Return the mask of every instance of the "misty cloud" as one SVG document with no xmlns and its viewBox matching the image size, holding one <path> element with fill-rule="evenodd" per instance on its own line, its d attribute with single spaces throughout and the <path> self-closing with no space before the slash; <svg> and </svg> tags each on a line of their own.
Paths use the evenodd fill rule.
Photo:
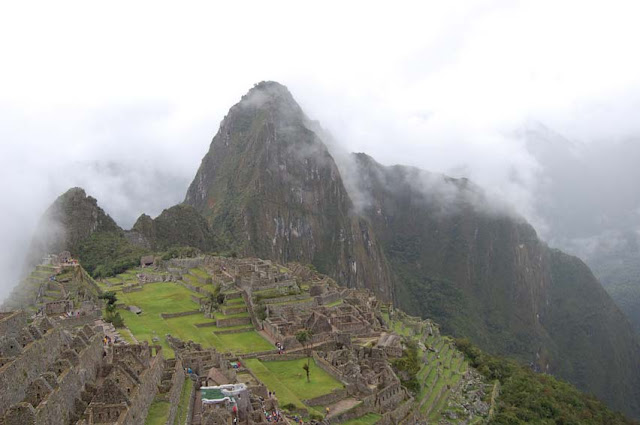
<svg viewBox="0 0 640 425">
<path fill-rule="evenodd" d="M 365 152 L 384 165 L 403 164 L 458 178 L 465 177 L 482 187 L 491 199 L 499 199 L 532 222 L 545 239 L 554 241 L 563 222 L 581 223 L 569 239 L 589 237 L 585 229 L 599 223 L 638 223 L 639 199 L 633 194 L 636 177 L 629 162 L 638 151 L 640 95 L 640 60 L 635 53 L 640 32 L 637 25 L 638 4 L 624 1 L 568 2 L 536 1 L 508 2 L 496 0 L 456 4 L 444 2 L 377 4 L 370 2 L 324 2 L 311 6 L 296 2 L 217 5 L 194 2 L 175 8 L 153 2 L 117 3 L 108 8 L 85 2 L 66 5 L 43 2 L 37 7 L 17 2 L 0 6 L 0 52 L 6 65 L 0 69 L 0 174 L 3 178 L 0 226 L 0 263 L 4 288 L 16 282 L 19 262 L 41 213 L 60 194 L 71 186 L 83 186 L 122 227 L 129 227 L 142 212 L 155 216 L 182 198 L 225 113 L 257 82 L 271 79 L 286 85 L 311 119 L 318 120 L 334 140 L 328 147 L 342 169 L 349 152 Z M 558 171 L 534 149 L 528 129 L 531 122 L 540 123 L 580 147 L 574 165 Z M 566 199 L 561 211 L 551 211 L 548 204 Z M 583 203 L 594 190 L 602 202 Z M 354 176 L 344 176 L 347 187 Z M 357 206 L 367 199 L 354 199 Z"/>
</svg>

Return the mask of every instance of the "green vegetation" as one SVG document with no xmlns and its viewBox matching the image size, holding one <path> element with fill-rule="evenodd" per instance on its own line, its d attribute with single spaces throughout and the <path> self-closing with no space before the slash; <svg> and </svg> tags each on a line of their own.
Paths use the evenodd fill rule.
<svg viewBox="0 0 640 425">
<path fill-rule="evenodd" d="M 295 336 L 297 341 L 304 347 L 307 355 L 307 363 L 303 365 L 303 370 L 306 372 L 307 382 L 310 382 L 310 363 L 311 353 L 312 331 L 304 329 L 306 330 L 301 330 L 297 332 Z"/>
<path fill-rule="evenodd" d="M 117 298 L 115 292 L 109 291 L 101 295 L 100 298 L 105 299 L 107 303 L 105 310 L 106 312 L 105 317 L 105 321 L 112 323 L 115 327 L 119 328 L 124 326 L 124 322 L 119 312 L 116 311 L 116 306 Z"/>
<path fill-rule="evenodd" d="M 344 422 L 340 425 L 371 425 L 375 424 L 379 420 L 380 420 L 382 416 L 376 413 L 369 413 L 364 416 L 347 421 Z"/>
<path fill-rule="evenodd" d="M 148 251 L 132 244 L 126 239 L 123 233 L 119 232 L 95 232 L 88 238 L 78 245 L 77 252 L 73 255 L 77 255 L 82 265 L 89 274 L 95 278 L 113 276 L 139 264 L 141 256 L 146 255 Z"/>
<path fill-rule="evenodd" d="M 191 380 L 187 378 L 184 382 L 181 393 L 180 401 L 178 407 L 175 419 L 174 425 L 182 425 L 186 423 L 187 416 L 190 402 L 190 398 L 191 394 L 194 384 Z"/>
<path fill-rule="evenodd" d="M 402 383 L 407 389 L 415 394 L 420 391 L 420 384 L 416 376 L 420 370 L 420 362 L 418 349 L 416 341 L 411 339 L 406 339 L 402 357 L 398 359 L 393 360 L 392 364 L 396 371 L 400 371 L 399 375 Z"/>
<path fill-rule="evenodd" d="M 169 412 L 170 404 L 168 401 L 155 399 L 150 406 L 145 422 L 145 425 L 165 425 Z"/>
<path fill-rule="evenodd" d="M 318 367 L 312 361 L 311 366 L 313 372 L 309 383 L 305 378 L 302 365 L 306 365 L 307 359 L 263 362 L 257 359 L 245 359 L 244 364 L 250 368 L 263 383 L 268 387 L 270 391 L 275 391 L 280 402 L 283 406 L 290 403 L 296 406 L 296 408 L 304 408 L 309 409 L 298 396 L 309 399 L 329 393 L 335 389 L 342 388 L 342 384 Z M 312 409 L 312 413 L 319 414 Z"/>
<path fill-rule="evenodd" d="M 169 260 L 175 258 L 192 258 L 197 256 L 201 254 L 200 250 L 196 248 L 188 246 L 180 246 L 178 247 L 173 247 L 169 249 L 161 256 L 162 260 Z"/>
<path fill-rule="evenodd" d="M 184 340 L 192 340 L 217 349 L 224 352 L 233 352 L 239 354 L 255 351 L 264 351 L 272 349 L 272 345 L 253 330 L 241 333 L 218 335 L 213 331 L 217 328 L 207 327 L 199 328 L 194 325 L 208 321 L 200 314 L 165 319 L 161 318 L 161 313 L 175 313 L 198 310 L 200 306 L 191 300 L 191 291 L 177 284 L 168 282 L 143 285 L 142 291 L 119 294 L 119 299 L 126 304 L 138 306 L 143 310 L 142 314 L 137 315 L 128 311 L 120 311 L 127 325 L 137 340 L 152 342 L 153 337 L 157 337 L 166 357 L 172 357 L 173 353 L 165 340 L 165 334 L 171 334 Z"/>
<path fill-rule="evenodd" d="M 496 413 L 489 423 L 495 425 L 511 425 L 537 423 L 578 424 L 582 425 L 609 424 L 634 424 L 635 422 L 625 418 L 622 414 L 612 412 L 600 401 L 579 391 L 574 387 L 549 375 L 535 373 L 528 368 L 510 360 L 489 355 L 481 351 L 467 340 L 458 338 L 456 345 L 467 357 L 472 365 L 488 379 L 500 381 L 502 387 Z"/>
</svg>

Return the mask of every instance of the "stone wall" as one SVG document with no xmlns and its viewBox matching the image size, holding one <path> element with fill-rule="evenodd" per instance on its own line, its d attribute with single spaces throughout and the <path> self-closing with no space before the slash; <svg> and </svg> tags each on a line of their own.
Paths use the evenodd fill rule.
<svg viewBox="0 0 640 425">
<path fill-rule="evenodd" d="M 410 398 L 397 408 L 392 411 L 383 413 L 383 417 L 375 425 L 393 425 L 397 424 L 404 418 L 408 415 L 411 410 L 413 406 L 413 398 Z"/>
<path fill-rule="evenodd" d="M 327 373 L 344 384 L 349 383 L 340 371 L 325 360 L 318 356 L 314 350 L 312 354 L 315 361 L 316 365 L 322 369 Z"/>
<path fill-rule="evenodd" d="M 27 322 L 27 313 L 21 310 L 16 312 L 1 313 L 0 320 L 0 336 L 6 336 L 13 337 L 17 338 L 20 334 L 21 329 L 26 326 Z"/>
<path fill-rule="evenodd" d="M 90 338 L 88 346 L 78 354 L 78 365 L 65 370 L 57 376 L 57 386 L 36 408 L 36 418 L 38 424 L 57 425 L 66 425 L 69 421 L 70 416 L 75 410 L 76 406 L 76 402 L 87 383 L 93 383 L 97 377 L 99 368 L 101 363 L 103 346 L 101 335 L 97 334 Z"/>
<path fill-rule="evenodd" d="M 258 357 L 262 361 L 279 361 L 292 360 L 296 360 L 307 357 L 305 353 L 288 353 L 284 354 L 269 354 Z"/>
<path fill-rule="evenodd" d="M 376 399 L 375 404 L 378 410 L 382 412 L 387 411 L 396 407 L 400 401 L 404 399 L 406 395 L 405 390 L 401 386 L 399 382 L 396 382 L 379 391 L 376 395 Z"/>
<path fill-rule="evenodd" d="M 139 377 L 141 382 L 137 389 L 136 393 L 132 399 L 124 420 L 122 425 L 139 425 L 144 422 L 148 412 L 149 407 L 155 398 L 158 386 L 160 384 L 164 367 L 164 360 L 162 354 L 159 353 L 151 360 L 149 368 Z"/>
<path fill-rule="evenodd" d="M 303 302 L 298 302 L 290 304 L 284 304 L 280 305 L 276 304 L 267 304 L 268 312 L 278 315 L 284 315 L 288 311 L 292 312 L 295 314 L 299 314 L 308 312 L 309 308 L 316 305 L 315 299 L 310 299 L 309 301 Z"/>
<path fill-rule="evenodd" d="M 202 298 L 195 295 L 191 295 L 191 300 L 198 304 L 202 305 L 206 300 Z"/>
<path fill-rule="evenodd" d="M 191 390 L 189 399 L 189 403 L 185 424 L 176 424 L 179 425 L 186 425 L 191 424 L 194 410 L 196 393 L 195 388 L 195 384 L 194 382 L 192 386 L 191 384 Z"/>
<path fill-rule="evenodd" d="M 204 323 L 199 323 L 195 324 L 195 327 L 199 328 L 208 327 L 213 327 L 217 326 L 217 322 L 206 322 Z"/>
<path fill-rule="evenodd" d="M 124 293 L 128 293 L 137 292 L 143 291 L 143 288 L 141 286 L 135 285 L 131 285 L 129 286 L 125 286 L 122 288 L 122 292 Z"/>
<path fill-rule="evenodd" d="M 324 406 L 332 404 L 337 402 L 348 397 L 348 394 L 346 389 L 343 388 L 334 390 L 330 393 L 304 401 L 308 406 Z"/>
<path fill-rule="evenodd" d="M 192 315 L 201 314 L 201 310 L 191 310 L 193 311 L 188 311 L 176 313 L 161 313 L 161 317 L 164 319 L 174 318 L 178 317 L 182 317 Z"/>
<path fill-rule="evenodd" d="M 324 420 L 331 424 L 337 424 L 354 419 L 358 418 L 368 413 L 374 412 L 371 401 L 371 397 L 366 397 L 361 403 L 346 411 L 338 415 Z"/>
<path fill-rule="evenodd" d="M 44 310 L 45 314 L 50 315 L 62 314 L 67 312 L 73 310 L 73 301 L 69 300 L 60 300 L 58 301 L 50 301 L 44 304 Z"/>
<path fill-rule="evenodd" d="M 292 301 L 296 301 L 311 298 L 305 293 L 301 294 L 272 298 L 267 298 L 259 300 L 261 302 L 265 304 L 276 303 L 280 303 Z"/>
<path fill-rule="evenodd" d="M 41 339 L 37 339 L 24 347 L 19 357 L 0 368 L 0 418 L 12 404 L 21 402 L 25 398 L 28 385 L 43 373 L 47 372 L 52 363 L 57 359 L 63 350 L 65 339 L 61 328 L 55 328 L 46 332 Z"/>
<path fill-rule="evenodd" d="M 329 293 L 314 297 L 316 301 L 317 305 L 323 305 L 330 304 L 337 301 L 341 299 L 342 295 L 340 292 L 331 292 Z"/>
<path fill-rule="evenodd" d="M 175 419 L 181 396 L 182 389 L 185 379 L 185 375 L 181 361 L 178 359 L 176 359 L 174 371 L 174 375 L 172 381 L 171 388 L 168 399 L 170 404 L 169 415 L 166 422 L 166 425 L 174 425 Z"/>
<path fill-rule="evenodd" d="M 204 257 L 199 257 L 195 258 L 173 259 L 167 260 L 168 267 L 175 268 L 185 269 L 189 269 L 201 267 L 204 263 Z"/>
<path fill-rule="evenodd" d="M 223 306 L 222 309 L 223 314 L 227 315 L 231 315 L 239 313 L 247 312 L 248 311 L 246 306 L 245 305 L 241 305 L 239 306 Z"/>
<path fill-rule="evenodd" d="M 102 313 L 100 310 L 96 310 L 93 312 L 83 315 L 65 318 L 60 320 L 56 322 L 56 326 L 57 326 L 63 329 L 70 329 L 86 325 L 93 325 L 94 322 L 101 317 Z"/>
<path fill-rule="evenodd" d="M 216 322 L 218 327 L 228 327 L 244 325 L 250 325 L 251 323 L 251 317 L 237 317 L 235 318 L 217 319 Z"/>
</svg>

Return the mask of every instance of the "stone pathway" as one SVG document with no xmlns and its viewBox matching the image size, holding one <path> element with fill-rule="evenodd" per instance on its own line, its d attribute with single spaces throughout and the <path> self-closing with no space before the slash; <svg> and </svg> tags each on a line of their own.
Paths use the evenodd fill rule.
<svg viewBox="0 0 640 425">
<path fill-rule="evenodd" d="M 346 398 L 328 406 L 329 408 L 329 413 L 328 418 L 332 418 L 352 408 L 357 405 L 360 401 L 353 398 Z"/>
<path fill-rule="evenodd" d="M 125 339 L 123 338 L 113 325 L 113 324 L 106 322 L 101 319 L 99 319 L 94 322 L 94 326 L 99 326 L 103 329 L 103 333 L 111 338 L 112 342 L 117 342 L 115 341 L 127 343 Z"/>
</svg>

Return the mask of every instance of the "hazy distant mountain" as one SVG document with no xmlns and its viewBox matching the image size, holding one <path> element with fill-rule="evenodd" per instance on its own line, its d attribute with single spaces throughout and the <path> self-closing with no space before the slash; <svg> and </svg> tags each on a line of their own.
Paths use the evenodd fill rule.
<svg viewBox="0 0 640 425">
<path fill-rule="evenodd" d="M 540 186 L 537 191 L 538 213 L 544 220 L 549 229 L 548 241 L 553 245 L 578 255 L 586 261 L 607 290 L 631 320 L 634 327 L 640 335 L 640 253 L 638 249 L 640 226 L 640 191 L 637 187 L 640 177 L 640 144 L 637 140 L 612 141 L 605 143 L 583 144 L 571 141 L 541 125 L 532 125 L 524 134 L 527 139 L 527 147 L 541 165 Z"/>
</svg>

